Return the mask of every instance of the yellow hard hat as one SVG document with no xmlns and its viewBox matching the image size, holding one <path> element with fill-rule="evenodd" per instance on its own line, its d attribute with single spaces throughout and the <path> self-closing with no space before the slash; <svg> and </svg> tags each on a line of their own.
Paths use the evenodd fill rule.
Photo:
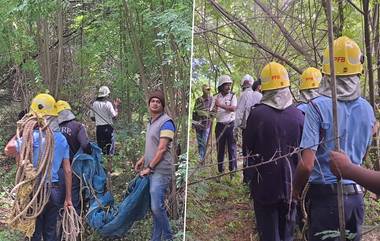
<svg viewBox="0 0 380 241">
<path fill-rule="evenodd" d="M 270 62 L 270 63 L 266 65 L 263 69 L 261 73 L 261 82 L 262 80 L 261 87 L 262 91 L 279 89 L 290 86 L 290 83 L 288 73 L 284 66 L 278 63 L 274 62 Z"/>
<path fill-rule="evenodd" d="M 31 103 L 30 110 L 35 113 L 41 117 L 48 116 L 58 116 L 58 115 L 56 107 L 56 103 L 55 98 L 48 94 L 37 94 L 33 99 Z"/>
<path fill-rule="evenodd" d="M 310 89 L 319 88 L 320 83 L 322 78 L 322 76 L 321 72 L 317 69 L 313 67 L 310 67 L 303 71 L 303 72 L 301 76 L 301 82 L 300 80 L 299 90 L 303 90 Z"/>
<path fill-rule="evenodd" d="M 362 73 L 363 69 L 364 56 L 363 56 L 361 51 L 359 47 L 356 42 L 345 36 L 342 36 L 335 40 L 333 44 L 334 52 L 334 59 L 335 69 L 336 75 L 349 75 L 358 74 Z M 329 48 L 325 48 L 323 56 L 323 60 L 322 73 L 330 75 Z"/>
<path fill-rule="evenodd" d="M 56 103 L 57 113 L 59 113 L 64 110 L 71 110 L 71 107 L 69 103 L 65 101 L 61 100 L 58 100 Z"/>
</svg>

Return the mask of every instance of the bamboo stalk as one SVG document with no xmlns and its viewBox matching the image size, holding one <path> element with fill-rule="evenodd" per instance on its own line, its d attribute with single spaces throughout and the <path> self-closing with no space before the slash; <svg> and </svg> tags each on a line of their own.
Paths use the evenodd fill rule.
<svg viewBox="0 0 380 241">
<path fill-rule="evenodd" d="M 328 23 L 328 36 L 329 50 L 330 72 L 331 87 L 332 99 L 333 123 L 334 138 L 335 150 L 338 152 L 340 148 L 339 143 L 339 138 L 336 138 L 339 136 L 338 123 L 337 103 L 336 86 L 336 81 L 334 61 L 333 42 L 333 30 L 332 15 L 331 0 L 326 0 L 326 11 Z M 344 202 L 343 195 L 343 188 L 341 179 L 339 177 L 337 184 L 337 189 L 338 193 L 337 194 L 339 221 L 340 241 L 346 241 L 345 226 Z"/>
</svg>

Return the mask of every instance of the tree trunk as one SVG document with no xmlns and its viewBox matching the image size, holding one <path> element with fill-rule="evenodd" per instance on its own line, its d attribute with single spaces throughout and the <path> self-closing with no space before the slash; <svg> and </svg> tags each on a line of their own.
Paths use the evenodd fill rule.
<svg viewBox="0 0 380 241">
<path fill-rule="evenodd" d="M 334 28 L 334 34 L 335 38 L 342 36 L 344 23 L 344 11 L 343 0 L 338 0 L 338 21 L 335 21 Z"/>
<path fill-rule="evenodd" d="M 375 99 L 374 81 L 373 77 L 372 58 L 372 52 L 370 40 L 369 18 L 370 17 L 369 10 L 369 0 L 363 0 L 364 23 L 365 46 L 366 50 L 367 65 L 368 73 L 369 91 L 369 95 L 370 103 L 374 109 Z"/>
<path fill-rule="evenodd" d="M 377 62 L 377 84 L 378 90 L 377 88 L 378 98 L 380 95 L 380 26 L 380 20 L 379 22 L 380 16 L 380 3 L 376 3 L 375 6 L 376 16 L 374 20 L 375 24 L 375 39 L 374 43 L 375 47 L 375 55 Z"/>
<path fill-rule="evenodd" d="M 138 65 L 141 82 L 142 86 L 141 86 L 144 91 L 145 97 L 147 97 L 148 87 L 148 81 L 146 77 L 145 68 L 143 58 L 143 54 L 141 53 L 141 49 L 140 40 L 139 40 L 134 27 L 132 24 L 134 21 L 132 18 L 127 1 L 124 1 L 125 17 L 125 25 L 129 35 L 132 44 L 132 48 Z"/>
<path fill-rule="evenodd" d="M 57 14 L 57 18 L 58 40 L 58 57 L 57 72 L 57 76 L 55 84 L 55 90 L 54 94 L 57 99 L 58 99 L 59 89 L 60 82 L 62 81 L 63 71 L 63 8 L 61 0 L 58 0 L 59 10 Z"/>
<path fill-rule="evenodd" d="M 44 79 L 49 88 L 49 90 L 52 90 L 53 88 L 51 78 L 51 62 L 50 58 L 49 41 L 49 36 L 48 23 L 46 19 L 44 19 L 40 22 L 42 23 L 43 35 L 44 56 L 44 65 L 45 74 Z"/>
</svg>

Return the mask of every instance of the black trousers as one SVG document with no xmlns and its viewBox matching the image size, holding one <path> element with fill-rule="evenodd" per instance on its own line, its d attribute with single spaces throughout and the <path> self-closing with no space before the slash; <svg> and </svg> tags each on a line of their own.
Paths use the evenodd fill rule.
<svg viewBox="0 0 380 241">
<path fill-rule="evenodd" d="M 96 126 L 96 133 L 97 143 L 100 148 L 101 148 L 104 155 L 110 155 L 114 154 L 114 130 L 112 126 L 110 125 L 103 125 L 99 126 Z"/>
<path fill-rule="evenodd" d="M 320 233 L 327 230 L 339 230 L 339 215 L 338 210 L 337 195 L 312 195 L 312 185 L 310 188 L 310 220 L 309 241 L 317 241 L 322 240 L 323 234 Z M 353 240 L 354 241 L 359 241 L 361 238 L 362 226 L 364 219 L 364 208 L 363 193 L 358 193 L 356 194 L 344 195 L 345 227 L 352 234 L 357 234 Z M 325 241 L 336 241 L 340 240 L 338 236 L 337 238 L 329 238 L 323 240 Z"/>
<path fill-rule="evenodd" d="M 217 122 L 215 130 L 216 133 L 217 147 L 218 170 L 221 174 L 224 170 L 224 165 L 225 145 L 227 144 L 228 153 L 229 161 L 229 169 L 230 171 L 238 169 L 237 168 L 237 163 L 236 142 L 233 133 L 234 126 L 234 122 L 228 123 L 229 124 L 225 124 L 218 122 Z"/>
<path fill-rule="evenodd" d="M 296 214 L 297 212 L 295 202 L 290 205 L 284 202 L 280 202 L 275 204 L 267 205 L 263 205 L 257 202 L 254 202 L 254 208 L 258 233 L 259 235 L 260 241 L 291 241 L 295 238 L 293 236 L 296 223 Z"/>
</svg>

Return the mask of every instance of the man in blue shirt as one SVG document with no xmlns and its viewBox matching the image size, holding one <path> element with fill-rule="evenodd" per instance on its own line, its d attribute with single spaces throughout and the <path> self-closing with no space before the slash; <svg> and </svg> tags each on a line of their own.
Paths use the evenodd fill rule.
<svg viewBox="0 0 380 241">
<path fill-rule="evenodd" d="M 172 240 L 173 237 L 169 221 L 165 207 L 165 194 L 170 185 L 174 171 L 173 160 L 171 152 L 172 144 L 176 130 L 173 120 L 164 112 L 165 102 L 163 91 L 154 91 L 150 93 L 148 101 L 148 106 L 151 118 L 147 127 L 144 156 L 142 156 L 135 166 L 135 170 L 140 172 L 140 176 L 149 176 L 150 184 L 151 207 L 153 219 L 152 241 L 168 240 Z"/>
<path fill-rule="evenodd" d="M 58 173 L 59 169 L 63 166 L 65 177 L 65 183 L 68 190 L 65 197 L 64 202 L 65 207 L 72 206 L 71 195 L 71 181 L 72 175 L 71 166 L 69 160 L 69 146 L 64 136 L 59 130 L 56 107 L 54 98 L 47 94 L 39 94 L 32 100 L 31 111 L 32 112 L 45 120 L 49 124 L 49 128 L 53 131 L 54 139 L 54 145 L 53 158 L 50 173 L 51 171 L 51 179 L 46 181 L 50 187 L 51 194 L 50 192 L 49 200 L 40 214 L 37 218 L 35 229 L 33 236 L 30 240 L 35 241 L 39 241 L 42 239 L 45 241 L 58 241 L 56 230 L 59 211 L 62 207 L 63 201 L 63 194 L 59 183 L 60 181 Z M 39 161 L 38 157 L 39 152 L 45 148 L 45 135 L 44 131 L 41 138 L 39 131 L 35 130 L 33 133 L 33 165 L 36 169 Z M 23 140 L 14 138 L 13 137 L 5 147 L 5 153 L 10 156 L 17 156 L 23 144 Z"/>
<path fill-rule="evenodd" d="M 324 75 L 318 92 L 322 95 L 309 102 L 306 112 L 302 139 L 300 147 L 304 149 L 295 174 L 293 196 L 297 199 L 306 183 L 310 183 L 309 194 L 310 202 L 309 241 L 321 240 L 320 232 L 328 230 L 339 230 L 339 223 L 337 197 L 337 178 L 331 171 L 329 167 L 330 157 L 330 151 L 334 150 L 332 103 L 330 83 L 330 69 L 328 51 L 328 47 L 324 53 L 323 70 Z M 362 55 L 357 43 L 346 37 L 340 37 L 334 41 L 334 63 L 336 71 L 338 125 L 339 131 L 339 142 L 341 150 L 347 153 L 352 162 L 356 165 L 361 165 L 367 150 L 371 142 L 372 131 L 375 121 L 373 110 L 367 101 L 360 97 L 360 75 L 362 71 Z M 352 180 L 343 179 L 344 204 L 346 224 L 346 229 L 356 234 L 355 241 L 361 239 L 361 225 L 363 224 L 364 212 L 363 193 L 361 187 Z M 338 240 L 332 238 L 328 240 Z"/>
<path fill-rule="evenodd" d="M 250 181 L 258 233 L 261 241 L 289 241 L 293 240 L 293 236 L 296 218 L 296 207 L 291 198 L 291 187 L 292 177 L 298 162 L 298 155 L 294 154 L 287 157 L 280 158 L 280 156 L 290 153 L 299 145 L 301 138 L 304 119 L 304 114 L 293 105 L 291 92 L 289 88 L 290 83 L 287 71 L 283 66 L 275 62 L 271 62 L 265 66 L 261 74 L 263 96 L 260 104 L 256 104 L 251 111 L 247 121 L 246 130 L 243 137 L 244 141 L 247 145 L 248 165 L 258 165 L 258 166 L 247 169 L 247 177 Z M 270 161 L 274 158 L 278 159 L 275 161 Z"/>
</svg>

